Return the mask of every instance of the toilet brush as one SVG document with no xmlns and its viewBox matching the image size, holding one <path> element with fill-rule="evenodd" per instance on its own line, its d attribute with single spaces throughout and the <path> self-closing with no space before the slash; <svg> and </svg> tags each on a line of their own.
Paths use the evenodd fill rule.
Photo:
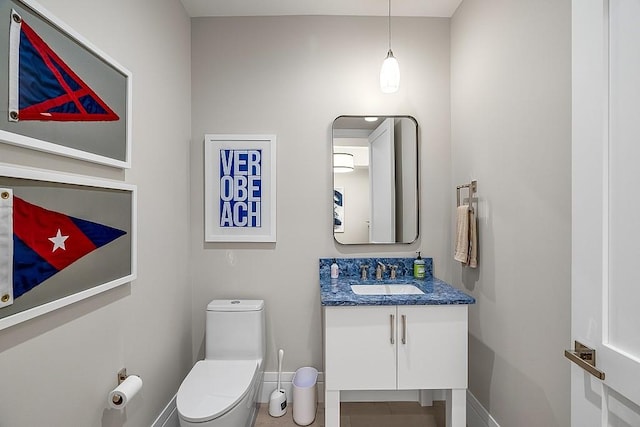
<svg viewBox="0 0 640 427">
<path fill-rule="evenodd" d="M 273 417 L 278 417 L 283 416 L 286 412 L 287 402 L 285 390 L 281 388 L 281 383 L 282 361 L 284 353 L 284 349 L 280 349 L 278 355 L 278 373 L 277 388 L 272 392 L 270 396 L 269 407 L 269 414 Z"/>
</svg>

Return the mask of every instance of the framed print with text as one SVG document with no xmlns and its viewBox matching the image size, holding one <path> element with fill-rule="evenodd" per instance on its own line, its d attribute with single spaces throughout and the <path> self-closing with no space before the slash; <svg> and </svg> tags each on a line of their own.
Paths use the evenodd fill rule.
<svg viewBox="0 0 640 427">
<path fill-rule="evenodd" d="M 205 177 L 204 215 L 205 219 L 205 242 L 276 242 L 276 135 L 268 135 L 206 134 L 204 139 Z"/>
</svg>

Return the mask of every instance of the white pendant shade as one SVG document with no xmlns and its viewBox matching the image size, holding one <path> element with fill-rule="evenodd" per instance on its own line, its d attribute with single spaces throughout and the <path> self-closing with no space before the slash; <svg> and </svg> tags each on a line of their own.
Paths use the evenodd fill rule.
<svg viewBox="0 0 640 427">
<path fill-rule="evenodd" d="M 389 49 L 387 56 L 382 65 L 380 73 L 380 86 L 383 93 L 394 93 L 399 89 L 400 75 L 399 65 L 397 59 L 393 55 L 391 49 Z"/>
<path fill-rule="evenodd" d="M 352 154 L 348 153 L 333 153 L 333 169 L 334 173 L 341 173 L 352 172 L 354 169 L 354 158 Z"/>
</svg>

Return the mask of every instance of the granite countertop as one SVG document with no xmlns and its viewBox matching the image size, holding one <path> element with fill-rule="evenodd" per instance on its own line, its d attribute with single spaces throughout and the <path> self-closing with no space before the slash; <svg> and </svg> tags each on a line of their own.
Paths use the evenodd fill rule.
<svg viewBox="0 0 640 427">
<path fill-rule="evenodd" d="M 425 279 L 419 279 L 413 278 L 413 258 L 338 258 L 336 261 L 340 269 L 339 279 L 330 279 L 330 266 L 333 262 L 333 258 L 321 258 L 320 263 L 320 282 L 321 302 L 323 306 L 391 305 L 439 305 L 462 304 L 474 304 L 476 299 L 439 279 L 433 277 L 432 259 L 425 257 Z M 380 283 L 409 284 L 414 285 L 424 292 L 424 294 L 412 295 L 357 295 L 351 289 L 352 284 L 371 285 Z M 379 261 L 386 265 L 397 265 L 397 279 L 390 280 L 387 272 L 382 280 L 375 280 L 375 267 Z M 367 266 L 369 280 L 360 280 L 360 265 Z"/>
</svg>

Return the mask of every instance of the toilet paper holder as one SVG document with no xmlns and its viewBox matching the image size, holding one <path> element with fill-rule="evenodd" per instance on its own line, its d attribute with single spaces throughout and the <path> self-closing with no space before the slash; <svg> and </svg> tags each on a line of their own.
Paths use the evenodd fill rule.
<svg viewBox="0 0 640 427">
<path fill-rule="evenodd" d="M 117 380 L 118 386 L 124 382 L 129 376 L 127 373 L 127 368 L 123 368 L 117 372 Z M 120 405 L 123 403 L 123 399 L 121 395 L 117 394 L 114 394 L 111 399 L 113 404 L 116 405 Z"/>
<path fill-rule="evenodd" d="M 126 368 L 122 368 L 117 374 L 117 379 L 118 385 L 119 385 L 126 380 L 127 376 L 128 377 Z"/>
</svg>

